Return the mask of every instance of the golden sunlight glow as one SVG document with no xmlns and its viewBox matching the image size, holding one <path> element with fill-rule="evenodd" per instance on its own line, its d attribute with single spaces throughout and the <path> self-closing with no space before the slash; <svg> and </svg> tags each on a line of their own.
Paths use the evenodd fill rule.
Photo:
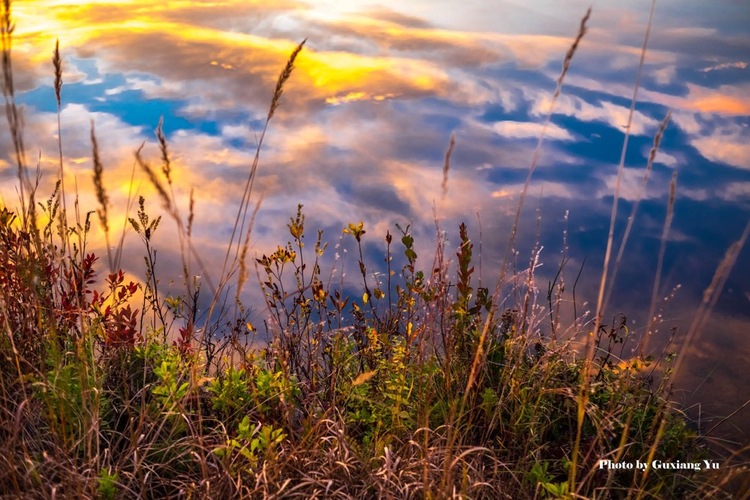
<svg viewBox="0 0 750 500">
<path fill-rule="evenodd" d="M 83 55 L 95 54 L 97 58 L 107 60 L 107 53 L 116 50 L 120 58 L 131 58 L 137 66 L 143 64 L 143 43 L 152 40 L 174 53 L 172 69 L 193 66 L 203 58 L 207 64 L 217 68 L 237 71 L 237 79 L 248 74 L 261 74 L 270 81 L 276 79 L 278 72 L 298 41 L 231 30 L 202 23 L 208 5 L 186 1 L 158 3 L 137 0 L 79 3 L 60 1 L 31 0 L 20 4 L 15 14 L 24 31 L 19 31 L 19 51 L 34 55 L 26 59 L 42 68 L 49 65 L 50 54 L 55 39 L 59 37 L 63 55 L 73 52 Z M 316 50 L 308 46 L 297 58 L 295 76 L 289 85 L 306 87 L 307 92 L 298 93 L 307 99 L 322 101 L 334 105 L 361 100 L 381 101 L 399 96 L 438 92 L 450 82 L 440 65 L 423 59 L 392 57 L 336 51 Z M 390 28 L 388 36 L 407 40 L 411 38 L 436 40 L 442 43 L 473 43 L 461 34 L 438 30 L 417 30 L 414 34 L 402 29 Z M 225 11 L 246 11 L 249 6 L 238 1 L 214 2 Z M 369 24 L 360 19 L 361 29 L 374 30 L 382 28 L 381 24 Z M 255 7 L 261 10 L 271 8 L 258 1 Z"/>
<path fill-rule="evenodd" d="M 436 90 L 448 82 L 448 77 L 443 71 L 426 61 L 397 58 L 371 57 L 341 52 L 319 52 L 309 51 L 300 56 L 297 66 L 299 71 L 305 74 L 312 85 L 326 94 L 326 101 L 331 104 L 366 99 L 384 100 L 397 94 L 399 89 L 405 87 L 418 92 Z M 363 88 L 372 89 L 367 93 Z"/>
<path fill-rule="evenodd" d="M 222 68 L 223 69 L 225 69 L 229 70 L 234 69 L 234 65 L 226 63 L 221 63 L 215 60 L 210 63 L 213 66 L 218 66 Z"/>
<path fill-rule="evenodd" d="M 54 40 L 59 37 L 62 48 L 78 47 L 87 50 L 93 50 L 91 42 L 115 32 L 126 32 L 130 34 L 141 32 L 160 32 L 195 42 L 204 41 L 221 41 L 269 48 L 276 44 L 260 37 L 247 37 L 240 34 L 200 27 L 194 23 L 170 21 L 170 17 L 181 9 L 190 7 L 203 10 L 215 6 L 230 7 L 235 6 L 239 10 L 247 9 L 249 4 L 235 1 L 227 2 L 196 3 L 191 1 L 147 2 L 140 0 L 116 0 L 81 2 L 42 0 L 30 0 L 15 3 L 13 14 L 17 24 L 16 41 L 23 48 L 30 48 L 36 59 L 48 61 L 50 51 L 43 48 L 54 46 Z"/>
<path fill-rule="evenodd" d="M 373 95 L 363 92 L 351 92 L 341 96 L 334 96 L 326 98 L 326 103 L 334 106 L 347 103 L 367 100 L 378 101 L 382 101 L 394 98 L 398 95 L 392 93 Z"/>
<path fill-rule="evenodd" d="M 705 113 L 734 114 L 739 115 L 750 115 L 750 100 L 737 98 L 719 93 L 711 95 L 707 95 L 688 102 L 691 104 L 693 109 Z"/>
<path fill-rule="evenodd" d="M 660 103 L 673 109 L 679 110 L 722 115 L 750 115 L 750 100 L 746 97 L 750 88 L 746 85 L 723 85 L 716 89 L 687 83 L 688 93 L 685 97 L 665 94 L 652 91 L 646 91 L 642 94 L 649 100 Z"/>
<path fill-rule="evenodd" d="M 517 190 L 513 189 L 501 189 L 499 190 L 493 191 L 491 195 L 494 198 L 506 198 L 514 196 L 517 192 Z"/>
</svg>

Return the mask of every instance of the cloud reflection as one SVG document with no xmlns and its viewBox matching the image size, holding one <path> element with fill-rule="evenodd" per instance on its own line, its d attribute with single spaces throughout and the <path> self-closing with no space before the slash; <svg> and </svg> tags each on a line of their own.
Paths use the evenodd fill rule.
<svg viewBox="0 0 750 500">
<path fill-rule="evenodd" d="M 15 65 L 18 86 L 25 104 L 28 151 L 40 153 L 40 167 L 48 188 L 56 172 L 56 131 L 49 56 L 58 36 L 65 59 L 62 120 L 67 186 L 78 184 L 82 205 L 93 208 L 89 135 L 90 120 L 95 120 L 114 217 L 124 221 L 127 196 L 144 193 L 158 207 L 153 189 L 139 171 L 132 186 L 133 151 L 145 142 L 144 155 L 156 165 L 160 159 L 152 131 L 163 114 L 174 163 L 176 195 L 185 207 L 190 189 L 197 188 L 196 240 L 211 262 L 220 262 L 278 75 L 294 46 L 308 37 L 262 151 L 255 192 L 265 194 L 252 251 L 263 252 L 288 238 L 284 225 L 299 203 L 304 203 L 312 227 L 323 227 L 335 241 L 344 225 L 362 219 L 376 242 L 395 223 L 412 224 L 418 235 L 433 237 L 436 220 L 449 234 L 459 221 L 484 221 L 486 262 L 499 261 L 536 143 L 551 106 L 551 96 L 563 57 L 586 5 L 576 0 L 581 12 L 547 1 L 462 4 L 452 0 L 368 3 L 280 1 L 147 2 L 140 0 L 85 3 L 31 0 L 15 3 L 18 26 Z M 748 28 L 738 24 L 739 13 L 666 1 L 661 3 L 632 125 L 621 194 L 625 215 L 636 199 L 644 200 L 634 244 L 633 269 L 652 269 L 672 171 L 678 171 L 680 186 L 670 253 L 698 255 L 695 266 L 703 266 L 737 236 L 731 231 L 750 215 L 750 96 Z M 544 152 L 532 182 L 518 247 L 525 251 L 533 245 L 539 224 L 552 234 L 542 241 L 552 257 L 561 251 L 562 213 L 570 209 L 570 246 L 576 263 L 596 261 L 605 240 L 621 144 L 624 137 L 647 12 L 642 7 L 605 0 L 595 5 L 591 28 L 578 51 L 547 130 Z M 0 190 L 6 203 L 13 204 L 13 166 L 5 123 L 0 130 Z M 642 192 L 643 171 L 655 132 L 668 109 L 674 112 L 646 192 Z M 451 133 L 457 138 L 445 200 L 441 194 L 444 154 Z M 641 306 L 635 280 L 624 280 L 617 304 Z M 174 229 L 165 229 L 165 266 L 179 274 L 175 266 Z M 126 266 L 138 270 L 141 261 L 135 249 Z M 583 280 L 594 287 L 595 271 Z M 671 268 L 673 285 L 682 272 Z M 691 276 L 693 292 L 703 286 Z"/>
</svg>

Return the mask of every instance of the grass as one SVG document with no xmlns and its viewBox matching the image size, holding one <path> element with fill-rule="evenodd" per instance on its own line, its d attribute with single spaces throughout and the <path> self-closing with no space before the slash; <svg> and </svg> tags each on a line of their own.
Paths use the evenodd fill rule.
<svg viewBox="0 0 750 500">
<path fill-rule="evenodd" d="M 361 290 L 346 294 L 321 268 L 328 247 L 319 231 L 310 248 L 302 206 L 288 222 L 289 241 L 254 262 L 264 300 L 266 344 L 248 341 L 259 328 L 251 324 L 239 292 L 249 281 L 247 254 L 255 213 L 248 212 L 263 139 L 304 42 L 297 47 L 280 74 L 236 218 L 219 279 L 212 280 L 191 240 L 194 209 L 192 193 L 187 218 L 181 214 L 172 186 L 172 166 L 166 136 L 157 128 L 162 167 L 158 171 L 136 152 L 136 162 L 155 186 L 165 214 L 177 225 L 185 293 L 165 296 L 156 273 L 157 238 L 162 218 L 149 216 L 147 200 L 141 198 L 125 224 L 116 253 L 111 255 L 109 202 L 93 123 L 90 132 L 98 208 L 82 216 L 77 198 L 69 215 L 63 178 L 64 156 L 62 139 L 59 143 L 60 179 L 54 192 L 40 204 L 25 161 L 20 113 L 15 103 L 11 57 L 12 27 L 11 4 L 5 0 L 2 13 L 3 89 L 19 175 L 20 215 L 3 206 L 0 216 L 0 496 L 126 498 L 136 497 L 471 498 L 577 498 L 726 497 L 749 486 L 742 467 L 714 453 L 671 399 L 671 379 L 685 355 L 668 350 L 630 360 L 623 355 L 628 330 L 624 317 L 606 325 L 598 314 L 593 325 L 579 321 L 565 330 L 557 312 L 565 293 L 551 283 L 546 304 L 537 303 L 536 251 L 527 270 L 513 272 L 507 292 L 489 290 L 474 279 L 476 256 L 465 224 L 460 225 L 456 254 L 439 238 L 431 266 L 421 263 L 409 226 L 381 236 L 388 273 L 384 284 L 367 279 L 375 267 L 363 258 L 367 229 L 355 221 L 344 229 L 361 275 Z M 146 274 L 140 283 L 126 279 L 119 263 L 125 229 L 134 231 L 144 243 Z M 706 294 L 688 340 L 698 333 L 748 233 L 729 250 Z M 108 243 L 107 271 L 87 246 L 95 212 Z M 601 469 L 599 461 L 683 464 L 679 469 Z M 58 117 L 62 98 L 62 61 L 56 45 L 53 60 Z M 587 14 L 563 66 L 555 98 L 586 28 Z M 444 158 L 442 193 L 447 196 L 453 138 Z M 209 292 L 188 278 L 194 265 L 200 269 Z M 201 316 L 197 304 L 204 293 L 210 293 L 211 307 Z M 522 204 L 521 200 L 507 255 L 512 255 Z M 686 464 L 721 464 L 719 469 L 693 470 Z M 540 335 L 542 322 L 552 324 L 552 336 Z M 524 194 L 539 155 L 535 153 Z"/>
</svg>

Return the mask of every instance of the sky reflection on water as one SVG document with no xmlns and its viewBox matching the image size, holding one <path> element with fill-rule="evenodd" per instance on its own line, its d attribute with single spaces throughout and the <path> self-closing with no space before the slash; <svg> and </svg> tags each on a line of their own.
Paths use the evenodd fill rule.
<svg viewBox="0 0 750 500">
<path fill-rule="evenodd" d="M 347 223 L 363 220 L 370 239 L 366 249 L 371 263 L 382 262 L 384 234 L 397 223 L 412 225 L 422 254 L 434 247 L 434 212 L 455 247 L 458 223 L 465 220 L 476 243 L 481 219 L 483 274 L 488 281 L 502 259 L 519 196 L 548 109 L 560 66 L 589 2 L 525 1 L 285 1 L 148 2 L 133 0 L 88 3 L 30 0 L 14 5 L 17 27 L 15 51 L 16 79 L 25 106 L 26 139 L 31 158 L 41 151 L 41 168 L 48 182 L 57 170 L 56 122 L 50 53 L 59 37 L 65 65 L 62 120 L 68 186 L 77 178 L 83 207 L 95 208 L 91 180 L 89 121 L 95 120 L 113 211 L 122 210 L 130 185 L 134 150 L 145 140 L 144 154 L 157 164 L 158 153 L 153 132 L 161 116 L 174 159 L 176 189 L 186 205 L 191 186 L 196 188 L 195 240 L 206 262 L 221 262 L 276 78 L 290 52 L 304 38 L 308 38 L 263 148 L 256 191 L 264 195 L 251 252 L 262 254 L 289 240 L 285 224 L 301 202 L 305 207 L 308 228 L 322 229 L 333 246 Z M 616 236 L 620 239 L 634 200 L 643 198 L 607 315 L 626 312 L 634 329 L 642 328 L 650 299 L 672 172 L 679 173 L 674 223 L 670 232 L 660 297 L 679 289 L 663 308 L 662 335 L 671 325 L 685 327 L 728 246 L 740 236 L 750 214 L 750 7 L 738 1 L 694 2 L 672 0 L 658 2 L 626 159 Z M 570 257 L 564 275 L 569 287 L 583 264 L 578 311 L 590 310 L 601 270 L 617 170 L 650 2 L 594 1 L 588 33 L 577 52 L 547 132 L 543 153 L 530 188 L 519 236 L 518 268 L 525 268 L 538 234 L 544 264 L 538 271 L 541 298 L 558 268 L 565 233 Z M 745 368 L 750 352 L 750 249 L 741 254 L 711 321 L 693 350 L 681 386 L 690 389 L 685 401 L 708 400 L 702 411 L 725 415 L 750 398 Z M 0 141 L 0 193 L 9 206 L 17 203 L 9 139 L 4 122 Z M 641 189 L 646 158 L 657 130 L 668 109 L 673 113 L 644 194 Z M 165 236 L 158 254 L 166 275 L 179 275 L 177 250 Z M 443 157 L 452 133 L 457 138 L 445 199 L 441 195 Z M 128 238 L 128 272 L 140 275 L 143 258 L 135 237 Z M 136 185 L 155 210 L 159 201 L 140 171 Z"/>
</svg>

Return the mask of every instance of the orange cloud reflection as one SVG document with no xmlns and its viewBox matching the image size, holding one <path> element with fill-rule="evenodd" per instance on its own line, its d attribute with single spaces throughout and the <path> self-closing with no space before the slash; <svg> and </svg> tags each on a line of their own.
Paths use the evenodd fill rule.
<svg viewBox="0 0 750 500">
<path fill-rule="evenodd" d="M 83 57 L 94 56 L 105 71 L 143 71 L 161 78 L 168 88 L 169 81 L 194 82 L 222 79 L 225 85 L 222 101 L 229 95 L 241 100 L 244 96 L 234 88 L 267 87 L 274 83 L 279 70 L 298 40 L 288 36 L 270 36 L 250 25 L 243 29 L 235 29 L 232 21 L 239 13 L 251 11 L 261 25 L 264 17 L 275 23 L 273 16 L 283 10 L 291 16 L 310 8 L 295 2 L 280 2 L 270 6 L 260 1 L 248 3 L 235 0 L 198 3 L 187 1 L 163 3 L 135 0 L 77 3 L 67 1 L 32 0 L 18 4 L 15 15 L 23 29 L 19 31 L 19 51 L 35 55 L 26 59 L 48 72 L 50 49 L 59 36 L 64 56 L 72 51 Z M 422 95 L 447 87 L 450 80 L 440 67 L 425 60 L 360 54 L 314 48 L 314 42 L 309 44 L 297 61 L 295 75 L 289 86 L 305 89 L 294 94 L 299 101 L 339 104 L 360 100 L 383 100 L 398 96 Z M 233 106 L 228 102 L 220 102 L 215 96 L 213 105 L 219 107 Z M 186 92 L 185 84 L 174 92 Z M 216 73 L 218 68 L 229 71 Z"/>
<path fill-rule="evenodd" d="M 729 95 L 721 91 L 707 92 L 703 88 L 701 92 L 691 89 L 691 94 L 697 94 L 694 98 L 687 101 L 691 106 L 693 110 L 705 113 L 713 113 L 735 115 L 750 115 L 750 99 Z"/>
</svg>

